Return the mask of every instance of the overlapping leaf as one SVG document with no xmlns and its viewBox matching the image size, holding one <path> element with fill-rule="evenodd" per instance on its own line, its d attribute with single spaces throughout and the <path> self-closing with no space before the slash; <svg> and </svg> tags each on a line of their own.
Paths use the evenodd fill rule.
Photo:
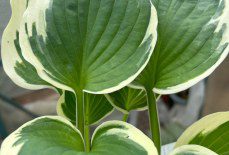
<svg viewBox="0 0 229 155">
<path fill-rule="evenodd" d="M 119 154 L 138 155 L 157 155 L 156 149 L 152 141 L 145 135 L 140 131 L 131 125 L 123 122 L 115 121 L 106 122 L 97 128 L 93 136 L 92 143 L 91 152 L 84 152 L 84 143 L 81 134 L 75 128 L 71 123 L 60 117 L 42 117 L 27 123 L 17 130 L 6 139 L 3 143 L 1 149 L 1 154 L 4 155 L 32 155 L 48 155 L 52 154 L 59 155 L 91 155 L 115 155 Z"/>
<path fill-rule="evenodd" d="M 158 41 L 155 50 L 147 67 L 133 84 L 136 86 L 147 87 L 148 89 L 152 89 L 159 94 L 166 94 L 178 92 L 188 88 L 212 73 L 215 69 L 226 57 L 229 51 L 229 19 L 229 0 L 152 0 L 157 9 L 159 22 L 158 29 Z"/>
</svg>

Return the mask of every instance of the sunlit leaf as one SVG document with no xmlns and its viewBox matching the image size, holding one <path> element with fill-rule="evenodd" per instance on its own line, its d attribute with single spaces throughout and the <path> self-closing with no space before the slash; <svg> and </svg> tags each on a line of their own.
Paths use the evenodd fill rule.
<svg viewBox="0 0 229 155">
<path fill-rule="evenodd" d="M 212 114 L 203 118 L 188 128 L 181 136 L 178 140 L 176 144 L 176 148 L 183 145 L 194 144 L 203 146 L 215 152 L 220 155 L 228 154 L 229 150 L 229 143 L 228 138 L 229 140 L 229 112 L 221 112 L 219 113 Z"/>
<path fill-rule="evenodd" d="M 185 145 L 177 148 L 168 155 L 217 155 L 216 153 L 204 147 L 197 145 Z"/>
</svg>

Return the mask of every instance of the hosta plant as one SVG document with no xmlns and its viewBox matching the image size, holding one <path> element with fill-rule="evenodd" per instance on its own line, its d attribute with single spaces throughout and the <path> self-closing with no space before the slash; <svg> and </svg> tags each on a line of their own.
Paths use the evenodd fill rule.
<svg viewBox="0 0 229 155">
<path fill-rule="evenodd" d="M 29 89 L 35 89 L 50 88 L 55 90 L 61 95 L 57 105 L 57 112 L 59 116 L 43 116 L 25 124 L 9 136 L 3 143 L 1 149 L 1 155 L 52 155 L 99 154 L 155 155 L 160 154 L 160 132 L 156 100 L 162 94 L 171 94 L 187 89 L 212 73 L 228 54 L 229 48 L 229 0 L 223 0 L 80 0 L 11 0 L 12 16 L 8 25 L 3 34 L 2 41 L 2 54 L 3 66 L 7 74 L 17 85 Z M 178 141 L 172 155 L 185 154 L 228 154 L 228 132 L 228 112 L 210 115 L 199 122 L 185 132 Z M 124 121 L 126 121 L 130 111 L 148 109 L 152 141 L 139 130 L 125 122 L 119 121 L 110 121 L 102 124 L 90 136 L 90 126 L 96 124 L 103 118 L 112 112 L 114 107 L 124 113 Z M 207 127 L 206 122 L 213 125 Z"/>
</svg>

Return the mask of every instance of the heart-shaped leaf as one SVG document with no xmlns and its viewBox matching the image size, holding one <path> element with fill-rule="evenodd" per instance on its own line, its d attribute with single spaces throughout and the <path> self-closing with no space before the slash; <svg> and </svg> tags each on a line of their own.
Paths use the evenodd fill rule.
<svg viewBox="0 0 229 155">
<path fill-rule="evenodd" d="M 120 90 L 110 94 L 106 94 L 106 96 L 107 98 L 114 107 L 125 114 L 130 114 L 128 113 L 132 110 L 145 110 L 147 105 L 147 103 L 146 94 L 144 90 L 133 89 L 128 87 L 126 87 Z"/>
<path fill-rule="evenodd" d="M 177 148 L 168 155 L 217 155 L 216 153 L 204 147 L 197 145 L 184 145 L 182 146 Z"/>
<path fill-rule="evenodd" d="M 158 39 L 156 47 L 149 63 L 142 73 L 133 84 L 136 86 L 140 86 L 147 87 L 155 92 L 159 94 L 166 94 L 175 93 L 186 89 L 195 84 L 213 72 L 216 68 L 226 57 L 228 55 L 229 49 L 228 42 L 229 44 L 229 4 L 228 0 L 152 0 L 156 6 L 158 14 L 159 25 L 158 26 Z"/>
<path fill-rule="evenodd" d="M 205 147 L 215 152 L 220 155 L 227 154 L 229 151 L 229 140 L 228 142 L 229 136 L 229 112 L 222 112 L 218 113 L 212 114 L 203 118 L 197 122 L 195 123 L 184 132 L 178 140 L 176 144 L 176 148 L 183 145 L 192 144 L 200 145 Z"/>
<path fill-rule="evenodd" d="M 84 94 L 85 110 L 85 125 L 91 125 L 95 124 L 108 115 L 113 111 L 113 107 L 112 106 L 108 101 L 104 95 L 95 95 L 86 93 Z M 71 92 L 67 91 L 65 91 L 60 98 L 57 105 L 57 111 L 58 115 L 62 116 L 66 118 L 74 124 L 76 123 L 76 101 L 75 94 Z"/>
<path fill-rule="evenodd" d="M 84 143 L 81 135 L 75 127 L 71 125 L 71 123 L 60 117 L 42 117 L 25 124 L 8 137 L 3 143 L 1 149 L 1 155 L 43 155 L 48 155 L 52 154 L 59 155 L 74 155 L 78 154 L 83 155 L 109 155 L 125 154 L 132 155 L 157 155 L 156 149 L 152 141 L 140 131 L 131 125 L 126 123 L 117 121 L 113 121 L 107 122 L 98 127 L 95 132 L 92 139 L 92 143 L 91 152 L 84 152 Z"/>
<path fill-rule="evenodd" d="M 2 52 L 2 61 L 4 69 L 8 76 L 18 85 L 24 88 L 31 89 L 40 89 L 48 86 L 49 84 L 38 76 L 36 69 L 28 62 L 23 58 L 20 44 L 19 43 L 19 31 L 20 25 L 23 15 L 23 14 L 26 9 L 27 4 L 27 0 L 11 0 L 12 14 L 12 16 L 9 23 L 7 27 L 4 31 L 2 38 L 1 50 Z"/>
<path fill-rule="evenodd" d="M 23 56 L 32 64 L 36 67 L 40 76 L 47 81 L 57 87 L 66 90 L 83 91 L 97 93 L 109 93 L 118 90 L 133 81 L 136 77 L 145 67 L 151 55 L 154 48 L 157 36 L 156 32 L 157 22 L 156 11 L 149 0 L 60 0 L 56 1 L 50 0 L 30 0 L 21 25 L 20 34 L 20 44 L 23 50 Z"/>
</svg>

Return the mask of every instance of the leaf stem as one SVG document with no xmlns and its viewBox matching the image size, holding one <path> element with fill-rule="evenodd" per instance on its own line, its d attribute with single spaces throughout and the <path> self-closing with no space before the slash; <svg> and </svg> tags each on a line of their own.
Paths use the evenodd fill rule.
<svg viewBox="0 0 229 155">
<path fill-rule="evenodd" d="M 160 155 L 161 148 L 161 144 L 160 129 L 160 125 L 158 115 L 157 105 L 156 101 L 156 97 L 154 93 L 153 94 L 152 89 L 148 88 L 146 88 L 147 97 L 149 116 L 149 120 L 151 133 L 153 142 L 154 142 L 159 154 Z"/>
<path fill-rule="evenodd" d="M 85 125 L 85 134 L 84 132 L 85 135 L 84 136 L 86 148 L 86 152 L 90 152 L 90 146 L 91 148 L 90 141 L 90 126 L 89 125 Z"/>
<path fill-rule="evenodd" d="M 91 145 L 90 140 L 90 106 L 87 100 L 86 99 L 85 97 L 85 102 L 84 104 L 85 108 L 84 115 L 85 119 L 84 117 L 85 121 L 84 119 L 85 127 L 85 131 L 84 135 L 86 150 L 86 152 L 90 152 Z"/>
<path fill-rule="evenodd" d="M 84 94 L 82 90 L 80 91 L 75 91 L 76 95 L 76 127 L 78 128 L 82 135 L 84 135 Z"/>
<path fill-rule="evenodd" d="M 124 114 L 123 117 L 122 121 L 127 122 L 128 120 L 129 114 Z"/>
</svg>

